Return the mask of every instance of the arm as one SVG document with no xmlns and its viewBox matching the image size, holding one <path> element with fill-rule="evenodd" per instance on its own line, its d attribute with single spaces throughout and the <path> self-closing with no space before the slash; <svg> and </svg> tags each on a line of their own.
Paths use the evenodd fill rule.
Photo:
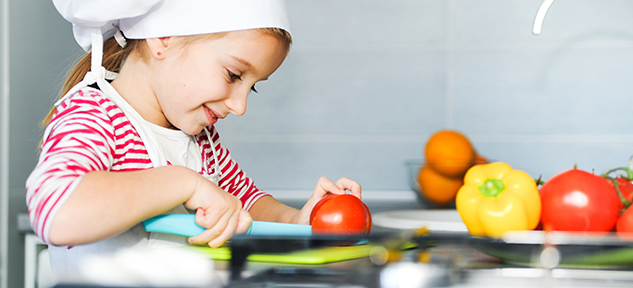
<svg viewBox="0 0 633 288">
<path fill-rule="evenodd" d="M 309 224 L 311 212 L 316 203 L 329 193 L 336 194 L 345 194 L 347 189 L 356 197 L 361 198 L 361 186 L 356 182 L 348 178 L 343 177 L 334 183 L 326 177 L 321 177 L 318 181 L 311 196 L 301 210 L 296 209 L 288 206 L 270 196 L 266 196 L 261 198 L 253 204 L 249 212 L 254 220 L 277 222 L 281 222 L 301 224 Z"/>
<path fill-rule="evenodd" d="M 292 223 L 292 220 L 300 211 L 279 201 L 273 197 L 269 195 L 262 197 L 255 202 L 249 211 L 254 220 L 262 221 L 277 222 Z"/>
<path fill-rule="evenodd" d="M 228 228 L 228 237 L 215 241 L 224 243 L 236 230 L 241 204 L 236 198 L 226 193 L 197 173 L 187 168 L 178 166 L 167 166 L 151 169 L 127 172 L 117 172 L 95 171 L 86 174 L 73 193 L 59 210 L 53 220 L 48 239 L 54 245 L 73 245 L 97 241 L 123 232 L 147 218 L 157 215 L 183 203 L 190 209 L 202 208 L 201 211 L 207 211 L 208 215 L 197 215 L 197 222 L 205 227 L 213 229 L 204 232 L 208 234 L 198 238 L 197 244 L 205 243 L 220 236 Z"/>
<path fill-rule="evenodd" d="M 191 175 L 181 167 L 175 166 L 169 166 L 152 169 L 124 172 L 91 171 L 85 174 L 74 191 L 59 210 L 53 219 L 49 234 L 49 241 L 56 245 L 73 245 L 97 241 L 115 235 L 128 229 L 145 219 L 170 209 L 180 203 L 184 203 L 192 190 L 192 181 L 172 181 L 179 178 L 193 180 Z M 165 194 L 161 191 L 172 191 Z"/>
</svg>

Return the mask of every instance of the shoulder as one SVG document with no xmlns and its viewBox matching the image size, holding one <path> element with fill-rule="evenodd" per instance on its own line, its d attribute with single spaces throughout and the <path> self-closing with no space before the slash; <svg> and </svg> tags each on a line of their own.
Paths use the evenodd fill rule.
<svg viewBox="0 0 633 288">
<path fill-rule="evenodd" d="M 91 87 L 86 87 L 69 96 L 57 106 L 58 112 L 73 107 L 91 107 L 89 106 L 98 107 L 102 107 L 106 108 L 114 104 L 102 91 Z"/>
<path fill-rule="evenodd" d="M 83 135 L 87 137 L 96 137 L 100 135 L 106 138 L 108 142 L 115 141 L 120 138 L 125 138 L 121 135 L 135 134 L 127 118 L 120 108 L 101 91 L 97 89 L 86 87 L 69 96 L 60 103 L 59 103 L 51 120 L 48 124 L 45 132 L 44 139 L 52 137 L 66 137 L 69 133 L 75 136 Z"/>
<path fill-rule="evenodd" d="M 73 119 L 78 119 L 82 117 L 95 117 L 110 122 L 116 121 L 116 119 L 124 116 L 119 107 L 100 90 L 90 87 L 86 87 L 69 96 L 58 105 L 55 113 L 51 122 L 55 122 L 56 120 L 72 118 Z"/>
</svg>

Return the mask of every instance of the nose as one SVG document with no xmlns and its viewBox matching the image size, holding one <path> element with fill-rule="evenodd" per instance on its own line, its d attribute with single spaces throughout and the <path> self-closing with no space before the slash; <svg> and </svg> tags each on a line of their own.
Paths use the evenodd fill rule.
<svg viewBox="0 0 633 288">
<path fill-rule="evenodd" d="M 226 106 L 230 111 L 233 114 L 237 116 L 241 116 L 245 114 L 247 107 L 247 99 L 250 91 L 250 87 L 249 90 L 243 91 L 239 89 L 233 92 L 224 102 Z"/>
</svg>

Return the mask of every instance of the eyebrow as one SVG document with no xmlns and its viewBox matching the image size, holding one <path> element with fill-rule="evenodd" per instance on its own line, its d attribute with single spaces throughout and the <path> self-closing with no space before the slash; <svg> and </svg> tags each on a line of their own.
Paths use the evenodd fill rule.
<svg viewBox="0 0 633 288">
<path fill-rule="evenodd" d="M 245 66 L 255 74 L 256 74 L 256 70 L 254 66 L 250 63 L 244 59 L 234 56 L 232 56 L 235 60 L 239 62 L 243 65 Z M 268 77 L 265 78 L 260 80 L 261 81 L 269 80 L 268 79 Z"/>
<path fill-rule="evenodd" d="M 232 57 L 243 65 L 245 66 L 250 70 L 254 72 L 256 72 L 256 70 L 254 66 L 244 59 L 234 56 Z"/>
</svg>

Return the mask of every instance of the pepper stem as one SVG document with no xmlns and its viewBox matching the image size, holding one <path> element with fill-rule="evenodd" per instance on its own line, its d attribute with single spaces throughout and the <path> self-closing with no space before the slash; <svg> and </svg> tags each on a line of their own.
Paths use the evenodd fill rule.
<svg viewBox="0 0 633 288">
<path fill-rule="evenodd" d="M 505 186 L 503 180 L 487 178 L 484 183 L 480 185 L 478 189 L 481 195 L 485 197 L 496 198 L 498 198 L 501 193 L 505 188 Z"/>
</svg>

